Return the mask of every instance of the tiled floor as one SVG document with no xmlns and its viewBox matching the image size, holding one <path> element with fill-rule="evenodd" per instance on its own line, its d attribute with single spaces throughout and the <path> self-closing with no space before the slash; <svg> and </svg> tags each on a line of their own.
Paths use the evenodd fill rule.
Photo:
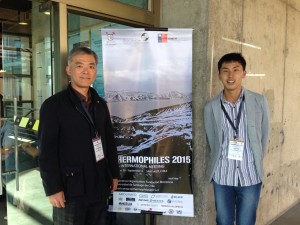
<svg viewBox="0 0 300 225">
<path fill-rule="evenodd" d="M 19 173 L 19 178 L 18 187 L 16 182 L 14 179 L 6 182 L 6 198 L 2 196 L 0 203 L 0 225 L 48 225 L 52 224 L 51 218 L 52 210 L 51 206 L 49 203 L 48 199 L 45 195 L 40 178 L 40 173 L 36 168 L 28 170 Z M 4 218 L 7 214 L 8 221 L 4 220 Z"/>
</svg>

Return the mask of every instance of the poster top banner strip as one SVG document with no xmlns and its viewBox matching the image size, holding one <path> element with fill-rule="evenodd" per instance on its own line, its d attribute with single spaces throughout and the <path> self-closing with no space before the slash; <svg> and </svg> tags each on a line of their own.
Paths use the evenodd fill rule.
<svg viewBox="0 0 300 225">
<path fill-rule="evenodd" d="M 123 31 L 154 31 L 168 32 L 169 31 L 177 31 L 177 30 L 181 32 L 184 31 L 192 31 L 195 29 L 191 28 L 163 28 L 155 27 L 139 28 L 125 28 L 127 29 L 121 28 L 112 28 L 106 27 L 108 28 L 101 28 L 101 30 L 106 30 L 104 31 L 108 30 Z"/>
<path fill-rule="evenodd" d="M 148 27 L 150 28 L 145 28 L 145 31 L 166 31 L 167 33 L 168 29 L 169 28 L 164 28 L 152 27 Z"/>
</svg>

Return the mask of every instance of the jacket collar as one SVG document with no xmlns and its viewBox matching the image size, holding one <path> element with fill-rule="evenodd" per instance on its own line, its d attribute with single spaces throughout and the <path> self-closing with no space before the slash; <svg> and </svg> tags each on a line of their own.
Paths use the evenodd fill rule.
<svg viewBox="0 0 300 225">
<path fill-rule="evenodd" d="M 222 100 L 223 90 L 214 100 L 212 103 L 212 108 L 218 132 L 218 136 L 220 141 L 222 140 L 222 112 L 220 102 L 221 98 Z M 253 94 L 248 90 L 243 88 L 243 93 L 245 97 L 245 102 L 248 104 L 245 104 L 246 113 L 247 117 L 247 121 L 248 125 L 252 124 L 254 120 L 254 115 L 253 110 L 255 107 L 255 99 L 253 98 Z"/>
</svg>

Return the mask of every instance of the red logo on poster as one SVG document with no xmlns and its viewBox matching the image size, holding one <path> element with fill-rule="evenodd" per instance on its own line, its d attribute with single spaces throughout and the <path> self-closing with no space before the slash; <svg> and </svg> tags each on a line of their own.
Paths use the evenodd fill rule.
<svg viewBox="0 0 300 225">
<path fill-rule="evenodd" d="M 161 43 L 167 43 L 168 38 L 168 34 L 164 34 L 160 33 L 158 35 L 158 42 Z"/>
</svg>

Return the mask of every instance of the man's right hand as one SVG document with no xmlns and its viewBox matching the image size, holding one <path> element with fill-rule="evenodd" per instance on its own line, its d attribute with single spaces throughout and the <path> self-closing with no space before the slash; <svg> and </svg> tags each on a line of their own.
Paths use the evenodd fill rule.
<svg viewBox="0 0 300 225">
<path fill-rule="evenodd" d="M 55 194 L 48 196 L 49 198 L 49 200 L 52 206 L 55 207 L 60 208 L 64 208 L 65 206 L 65 199 L 64 192 L 62 191 L 60 192 L 59 192 Z"/>
</svg>

